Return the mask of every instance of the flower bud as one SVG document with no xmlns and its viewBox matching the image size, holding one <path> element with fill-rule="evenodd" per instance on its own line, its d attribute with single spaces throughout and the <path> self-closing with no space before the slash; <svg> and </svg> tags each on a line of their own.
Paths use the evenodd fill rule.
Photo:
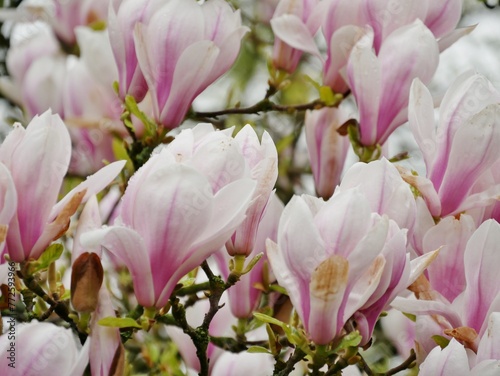
<svg viewBox="0 0 500 376">
<path fill-rule="evenodd" d="M 72 268 L 71 287 L 71 301 L 74 308 L 80 312 L 92 312 L 97 308 L 99 290 L 103 281 L 103 270 L 99 256 L 94 253 L 85 252 L 78 257 L 73 264 Z"/>
</svg>

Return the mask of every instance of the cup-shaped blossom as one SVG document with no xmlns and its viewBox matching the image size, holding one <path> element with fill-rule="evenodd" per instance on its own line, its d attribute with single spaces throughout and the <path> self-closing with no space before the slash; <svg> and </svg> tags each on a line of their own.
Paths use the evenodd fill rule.
<svg viewBox="0 0 500 376">
<path fill-rule="evenodd" d="M 431 327 L 427 325 L 419 329 L 417 325 L 417 337 L 419 330 L 423 330 L 429 339 L 433 334 L 460 339 L 469 348 L 477 352 L 479 339 L 487 332 L 488 324 L 488 319 L 493 312 L 498 312 L 500 308 L 500 278 L 497 266 L 499 262 L 498 244 L 500 240 L 500 224 L 493 220 L 487 220 L 474 232 L 467 243 L 463 259 L 465 282 L 465 289 L 453 301 L 449 301 L 438 292 L 421 282 L 417 289 L 415 289 L 418 300 L 413 300 L 401 298 L 396 298 L 392 304 L 397 309 L 419 315 L 441 315 L 440 319 L 436 321 L 439 325 Z"/>
<path fill-rule="evenodd" d="M 133 175 L 123 197 L 120 219 L 112 226 L 84 234 L 86 246 L 99 244 L 120 258 L 127 266 L 133 278 L 135 294 L 140 304 L 146 307 L 155 306 L 159 308 L 165 306 L 178 281 L 186 274 L 200 264 L 223 245 L 243 220 L 256 184 L 251 179 L 239 179 L 221 188 L 215 193 L 207 178 L 193 167 L 177 162 L 174 155 L 165 149 L 151 157 L 145 165 Z M 204 169 L 212 168 L 208 163 Z"/>
<path fill-rule="evenodd" d="M 207 1 L 201 5 L 193 0 L 170 0 L 165 2 L 146 23 L 137 23 L 134 32 L 135 47 L 140 68 L 143 73 L 152 97 L 154 118 L 165 127 L 174 128 L 180 125 L 193 99 L 207 87 L 229 69 L 239 53 L 241 40 L 247 29 L 241 25 L 240 11 L 233 11 L 228 3 L 222 0 Z"/>
<path fill-rule="evenodd" d="M 264 262 L 268 262 L 265 253 L 265 245 L 267 238 L 276 241 L 276 237 L 279 220 L 283 210 L 283 204 L 275 194 L 270 197 L 270 201 L 260 222 L 256 236 L 256 240 L 252 251 L 248 256 L 250 259 L 260 253 L 264 253 L 264 255 L 257 263 L 250 272 L 240 277 L 240 280 L 228 290 L 229 305 L 234 316 L 240 318 L 247 318 L 252 316 L 253 311 L 257 308 L 260 301 L 261 291 L 255 287 L 255 284 L 260 283 L 265 279 L 270 280 L 270 275 L 264 276 Z M 230 257 L 226 249 L 223 249 L 214 255 L 223 276 L 227 279 L 229 272 L 229 263 Z"/>
<path fill-rule="evenodd" d="M 135 50 L 135 43 L 133 33 L 135 24 L 139 22 L 147 23 L 154 11 L 162 5 L 162 1 L 143 1 L 127 0 L 119 2 L 114 1 L 110 3 L 108 18 L 108 32 L 118 72 L 119 94 L 122 99 L 128 94 L 133 96 L 137 102 L 141 102 L 147 92 L 147 84 L 143 74 L 139 67 L 137 56 Z"/>
<path fill-rule="evenodd" d="M 321 14 L 316 10 L 319 0 L 281 0 L 278 4 L 270 22 L 275 36 L 273 55 L 273 64 L 276 68 L 285 70 L 290 73 L 294 72 L 298 65 L 303 52 L 307 52 L 320 57 L 319 51 L 314 40 L 314 36 L 321 25 Z"/>
<path fill-rule="evenodd" d="M 396 128 L 407 121 L 408 105 L 408 96 L 412 80 L 417 77 L 426 82 L 430 81 L 438 65 L 439 55 L 438 45 L 433 35 L 419 19 L 411 24 L 397 29 L 386 38 L 376 56 L 372 50 L 373 33 L 369 33 L 360 39 L 351 52 L 347 66 L 348 82 L 354 96 L 359 109 L 360 139 L 361 144 L 367 146 L 382 145 Z"/>
<path fill-rule="evenodd" d="M 71 330 L 44 322 L 33 321 L 27 324 L 16 323 L 12 329 L 15 336 L 15 343 L 9 335 L 9 330 L 0 336 L 0 349 L 3 355 L 0 359 L 0 365 L 6 373 L 15 368 L 12 374 L 45 376 L 56 375 L 72 375 L 79 376 L 83 374 L 88 362 L 88 344 L 80 349 L 76 339 Z M 12 324 L 10 322 L 13 318 L 7 321 L 10 330 Z"/>
<path fill-rule="evenodd" d="M 316 191 L 319 196 L 328 199 L 332 195 L 336 187 L 340 182 L 340 176 L 343 170 L 345 159 L 350 145 L 348 138 L 340 135 L 337 131 L 340 126 L 347 120 L 347 117 L 341 109 L 333 108 L 326 108 L 321 110 L 311 111 L 307 111 L 305 119 L 305 132 L 309 155 L 310 162 L 315 184 Z"/>
<path fill-rule="evenodd" d="M 422 152 L 426 167 L 426 178 L 409 178 L 422 194 L 433 216 L 442 216 L 453 215 L 472 208 L 485 206 L 493 203 L 500 192 L 500 185 L 483 186 L 481 190 L 472 191 L 480 177 L 499 159 L 500 137 L 500 94 L 485 77 L 470 71 L 460 76 L 447 91 L 440 106 L 438 126 L 435 126 L 433 104 L 430 92 L 419 80 L 415 80 L 410 90 L 409 121 L 411 130 Z"/>
<path fill-rule="evenodd" d="M 286 207 L 281 218 L 278 231 L 278 244 L 268 240 L 267 246 L 268 256 L 278 283 L 287 289 L 292 303 L 311 338 L 316 344 L 327 344 L 340 334 L 346 322 L 356 310 L 364 305 L 380 283 L 386 262 L 382 252 L 387 241 L 391 221 L 387 217 L 372 213 L 368 200 L 355 188 L 334 195 L 328 202 L 308 196 L 294 196 Z M 361 291 L 354 300 L 348 298 L 357 283 L 356 291 Z M 397 249 L 406 257 L 406 249 Z"/>
<path fill-rule="evenodd" d="M 48 111 L 41 115 L 34 117 L 26 129 L 18 123 L 0 147 L 0 160 L 11 172 L 17 195 L 17 210 L 10 222 L 7 237 L 7 251 L 13 261 L 19 262 L 33 258 L 38 258 L 52 240 L 56 239 L 66 231 L 70 217 L 76 210 L 79 204 L 108 185 L 118 174 L 124 165 L 124 161 L 116 162 L 102 169 L 72 190 L 56 205 L 59 192 L 70 161 L 71 145 L 68 131 L 58 115 L 53 115 Z"/>
<path fill-rule="evenodd" d="M 229 183 L 245 177 L 254 180 L 257 184 L 246 218 L 233 235 L 226 245 L 229 255 L 237 254 L 246 255 L 250 254 L 253 250 L 258 227 L 268 202 L 278 175 L 277 164 L 277 152 L 276 147 L 270 135 L 265 131 L 260 141 L 254 129 L 249 125 L 244 126 L 233 139 L 232 135 L 233 128 L 222 131 L 215 131 L 211 124 L 200 124 L 191 130 L 185 130 L 166 148 L 176 159 L 203 172 L 208 179 L 214 192 Z M 209 165 L 209 170 L 205 167 Z"/>
</svg>

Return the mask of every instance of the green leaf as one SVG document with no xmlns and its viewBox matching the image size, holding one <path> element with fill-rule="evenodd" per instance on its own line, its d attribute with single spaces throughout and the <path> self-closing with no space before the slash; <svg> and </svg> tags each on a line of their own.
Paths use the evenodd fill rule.
<svg viewBox="0 0 500 376">
<path fill-rule="evenodd" d="M 321 86 L 319 89 L 320 100 L 326 104 L 329 105 L 333 105 L 335 102 L 335 97 L 333 92 L 331 88 L 327 86 Z"/>
<path fill-rule="evenodd" d="M 362 340 L 362 337 L 358 331 L 353 331 L 344 336 L 341 341 L 339 345 L 336 347 L 335 352 L 351 347 L 358 347 Z"/>
<path fill-rule="evenodd" d="M 98 321 L 98 324 L 102 326 L 120 328 L 137 328 L 141 329 L 142 328 L 136 321 L 131 318 L 125 317 L 127 318 L 108 317 L 106 317 Z"/>
<path fill-rule="evenodd" d="M 64 248 L 62 244 L 55 243 L 49 246 L 36 261 L 30 263 L 29 268 L 29 274 L 33 274 L 40 271 L 48 269 L 49 265 L 59 259 L 63 252 Z"/>
<path fill-rule="evenodd" d="M 253 314 L 256 319 L 262 321 L 262 322 L 276 325 L 284 329 L 288 325 L 276 319 L 265 314 L 261 313 L 254 312 Z"/>
<path fill-rule="evenodd" d="M 128 94 L 125 99 L 125 105 L 127 109 L 131 114 L 135 116 L 142 122 L 145 127 L 146 135 L 151 136 L 156 133 L 156 124 L 147 117 L 139 108 L 136 102 L 134 97 Z"/>
<path fill-rule="evenodd" d="M 259 346 L 252 346 L 248 348 L 247 352 L 250 353 L 264 353 L 272 355 L 271 351 L 263 347 Z"/>
<path fill-rule="evenodd" d="M 443 349 L 443 348 L 447 347 L 450 341 L 446 338 L 442 336 L 439 335 L 435 335 L 431 337 L 435 342 L 438 345 Z"/>
</svg>

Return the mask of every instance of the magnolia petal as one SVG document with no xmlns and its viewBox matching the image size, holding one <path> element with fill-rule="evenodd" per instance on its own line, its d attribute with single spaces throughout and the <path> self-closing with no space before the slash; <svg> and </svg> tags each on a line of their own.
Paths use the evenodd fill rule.
<svg viewBox="0 0 500 376">
<path fill-rule="evenodd" d="M 309 53 L 321 59 L 321 55 L 317 47 L 313 37 L 307 27 L 300 18 L 295 15 L 289 14 L 285 14 L 271 20 L 271 24 L 274 34 L 284 42 L 290 46 L 301 51 Z"/>
<path fill-rule="evenodd" d="M 155 287 L 153 284 L 153 280 L 150 262 L 150 257 L 146 248 L 144 241 L 138 233 L 131 229 L 119 226 L 111 226 L 83 234 L 81 238 L 81 242 L 84 247 L 92 247 L 101 246 L 112 253 L 123 261 L 128 268 L 132 277 L 134 285 L 134 291 L 138 301 L 143 307 L 152 307 L 155 303 Z"/>
<path fill-rule="evenodd" d="M 439 48 L 440 52 L 443 52 L 457 41 L 463 37 L 471 33 L 477 26 L 477 25 L 473 25 L 455 29 L 448 33 L 442 36 L 438 41 Z"/>
<path fill-rule="evenodd" d="M 433 349 L 427 357 L 425 361 L 420 365 L 419 375 L 424 376 L 438 376 L 459 375 L 468 374 L 468 370 L 470 369 L 467 354 L 464 346 L 453 338 L 446 348 L 442 349 L 438 346 Z"/>
<path fill-rule="evenodd" d="M 409 124 L 412 132 L 422 153 L 428 172 L 432 167 L 437 146 L 436 142 L 433 99 L 429 91 L 419 78 L 415 78 L 410 88 L 410 93 L 408 111 Z"/>
<path fill-rule="evenodd" d="M 193 99 L 208 85 L 206 81 L 209 76 L 217 58 L 220 52 L 219 47 L 211 41 L 204 40 L 192 44 L 186 48 L 180 56 L 178 60 L 173 74 L 172 83 L 168 98 L 163 108 L 160 107 L 160 120 L 162 124 L 170 128 L 177 127 L 182 121 Z"/>
<path fill-rule="evenodd" d="M 333 255 L 321 263 L 314 271 L 311 276 L 311 280 L 309 285 L 310 299 L 310 313 L 307 324 L 307 330 L 314 342 L 319 345 L 330 343 L 342 328 L 337 325 L 338 321 L 342 320 L 342 317 L 338 317 L 339 313 L 339 309 L 344 299 L 344 293 L 347 286 L 349 271 L 349 262 L 341 256 Z"/>
<path fill-rule="evenodd" d="M 99 192 L 107 186 L 121 171 L 126 163 L 125 159 L 111 163 L 102 168 L 94 174 L 90 176 L 83 182 L 69 192 L 63 199 L 53 206 L 49 216 L 49 220 L 54 219 L 59 213 L 63 209 L 76 193 L 85 191 L 84 197 L 82 198 L 82 202 L 86 202 L 91 196 Z"/>
</svg>

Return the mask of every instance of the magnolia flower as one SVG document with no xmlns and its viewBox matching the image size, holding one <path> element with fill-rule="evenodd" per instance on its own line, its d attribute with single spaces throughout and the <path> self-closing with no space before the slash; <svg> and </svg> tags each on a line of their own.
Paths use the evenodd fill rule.
<svg viewBox="0 0 500 376">
<path fill-rule="evenodd" d="M 435 127 L 432 99 L 428 89 L 418 80 L 414 81 L 410 90 L 409 119 L 410 127 L 423 155 L 427 171 L 427 178 L 407 176 L 407 180 L 417 188 L 424 198 L 431 214 L 437 216 L 454 215 L 467 210 L 492 204 L 500 193 L 500 185 L 474 187 L 481 175 L 488 171 L 499 158 L 500 138 L 499 118 L 500 114 L 500 93 L 482 76 L 469 71 L 458 78 L 448 90 L 441 104 L 438 127 Z"/>
<path fill-rule="evenodd" d="M 88 344 L 81 348 L 71 330 L 48 323 L 33 321 L 29 323 L 15 323 L 15 341 L 9 337 L 9 331 L 0 336 L 0 350 L 3 355 L 0 359 L 0 365 L 6 374 L 12 369 L 12 374 L 45 376 L 58 375 L 83 375 L 89 359 L 88 350 Z"/>
<path fill-rule="evenodd" d="M 246 218 L 226 244 L 227 250 L 230 255 L 249 255 L 253 250 L 258 227 L 268 202 L 278 175 L 276 146 L 268 133 L 264 131 L 261 142 L 252 127 L 247 125 L 241 129 L 235 137 L 231 137 L 234 128 L 216 132 L 211 124 L 200 124 L 191 130 L 185 130 L 171 143 L 166 148 L 178 161 L 195 168 L 206 176 L 212 187 L 214 193 L 229 183 L 242 178 L 248 178 L 254 180 L 257 184 Z"/>
<path fill-rule="evenodd" d="M 234 12 L 228 3 L 222 0 L 207 1 L 201 5 L 193 0 L 169 0 L 163 4 L 145 24 L 139 22 L 135 27 L 134 38 L 137 57 L 152 97 L 154 118 L 165 127 L 174 128 L 180 125 L 193 99 L 208 86 L 228 70 L 238 55 L 241 39 L 248 28 L 241 26 L 241 20 L 239 11 Z"/>
<path fill-rule="evenodd" d="M 305 133 L 311 167 L 313 173 L 315 184 L 317 194 L 325 199 L 329 199 L 340 181 L 340 177 L 350 144 L 348 138 L 340 135 L 337 130 L 348 118 L 342 110 L 335 108 L 326 108 L 319 110 L 306 112 L 305 123 Z"/>
<path fill-rule="evenodd" d="M 275 35 L 273 55 L 273 65 L 277 68 L 293 73 L 297 67 L 303 52 L 307 52 L 319 57 L 319 51 L 314 40 L 314 36 L 321 25 L 321 13 L 316 10 L 320 0 L 281 0 L 278 4 L 271 20 L 271 26 Z"/>
<path fill-rule="evenodd" d="M 407 120 L 408 95 L 412 80 L 417 77 L 426 82 L 430 81 L 438 65 L 439 53 L 437 42 L 432 34 L 419 19 L 411 24 L 401 27 L 390 34 L 384 41 L 376 56 L 372 51 L 373 32 L 369 32 L 366 36 L 362 37 L 352 50 L 347 67 L 348 82 L 355 98 L 360 112 L 360 143 L 365 146 L 382 145 L 394 130 Z M 416 45 L 407 41 L 416 41 Z"/>
<path fill-rule="evenodd" d="M 251 179 L 238 179 L 215 191 L 205 176 L 194 168 L 182 163 L 177 162 L 174 155 L 165 149 L 150 158 L 131 178 L 122 200 L 121 215 L 112 226 L 84 234 L 83 239 L 86 246 L 99 244 L 121 259 L 127 266 L 133 278 L 135 294 L 140 304 L 146 307 L 164 307 L 177 283 L 183 276 L 196 267 L 223 245 L 243 220 L 256 185 Z M 212 169 L 212 164 L 204 164 L 204 170 Z"/>
<path fill-rule="evenodd" d="M 497 270 L 497 266 L 500 261 L 500 256 L 497 250 L 497 246 L 500 241 L 500 224 L 493 220 L 487 220 L 476 230 L 467 243 L 463 260 L 463 268 L 465 276 L 465 288 L 457 297 L 450 301 L 432 288 L 423 275 L 411 289 L 416 292 L 418 300 L 411 300 L 397 297 L 392 304 L 397 309 L 419 315 L 433 315 L 432 319 L 437 325 L 427 325 L 419 328 L 417 324 L 417 336 L 423 336 L 429 338 L 433 335 L 439 335 L 459 339 L 469 348 L 476 352 L 478 348 L 479 339 L 487 332 L 488 318 L 492 312 L 497 312 L 500 308 L 500 277 Z"/>
<path fill-rule="evenodd" d="M 277 245 L 269 239 L 267 243 L 268 257 L 278 283 L 287 289 L 291 300 L 306 330 L 316 344 L 327 344 L 342 332 L 345 323 L 360 309 L 367 309 L 357 315 L 363 328 L 364 340 L 368 341 L 373 327 L 382 309 L 395 295 L 409 284 L 410 273 L 409 256 L 406 252 L 406 230 L 400 230 L 396 223 L 385 216 L 381 216 L 371 210 L 369 200 L 356 188 L 337 193 L 327 202 L 308 196 L 294 196 L 285 209 L 280 221 Z"/>
<path fill-rule="evenodd" d="M 137 102 L 141 102 L 147 92 L 147 84 L 143 74 L 139 66 L 135 48 L 134 33 L 135 25 L 140 22 L 147 24 L 153 13 L 163 5 L 162 1 L 149 0 L 145 1 L 129 0 L 119 2 L 115 1 L 110 2 L 108 21 L 108 27 L 109 37 L 119 75 L 118 81 L 119 85 L 119 94 L 122 99 L 128 94 L 133 96 Z"/>
<path fill-rule="evenodd" d="M 126 161 L 115 162 L 105 167 L 72 190 L 60 201 L 56 204 L 60 189 L 68 168 L 71 152 L 71 144 L 68 132 L 59 116 L 48 111 L 39 116 L 35 116 L 26 129 L 17 123 L 0 147 L 0 160 L 11 172 L 17 195 L 17 210 L 9 224 L 9 230 L 7 236 L 7 252 L 13 261 L 20 262 L 32 258 L 37 259 L 49 244 L 65 232 L 69 224 L 69 218 L 76 210 L 79 204 L 108 185 L 118 175 Z"/>
</svg>

